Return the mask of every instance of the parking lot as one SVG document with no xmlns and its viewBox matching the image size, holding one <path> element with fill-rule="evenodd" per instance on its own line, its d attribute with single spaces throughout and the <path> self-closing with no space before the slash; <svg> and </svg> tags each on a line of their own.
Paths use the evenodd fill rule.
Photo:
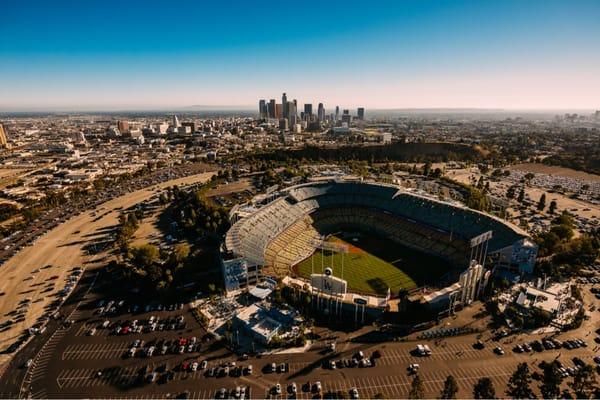
<svg viewBox="0 0 600 400">
<path fill-rule="evenodd" d="M 100 251 L 93 254 L 88 253 L 88 246 L 97 244 L 98 240 L 106 236 L 118 221 L 120 210 L 139 203 L 157 195 L 156 190 L 174 184 L 191 184 L 204 181 L 210 177 L 212 173 L 206 173 L 163 183 L 148 189 L 135 191 L 104 203 L 92 212 L 80 212 L 73 218 L 56 221 L 59 226 L 44 228 L 44 234 L 7 261 L 0 268 L 3 272 L 3 280 L 0 280 L 0 321 L 2 332 L 0 336 L 0 351 L 6 351 L 6 354 L 0 354 L 0 369 L 27 338 L 22 336 L 24 332 L 38 322 L 38 318 L 46 318 L 54 312 L 55 308 L 51 305 L 57 298 L 68 283 L 69 276 L 73 267 L 85 266 L 87 270 L 104 265 L 101 261 L 107 253 Z M 27 309 L 19 308 L 19 303 L 30 297 Z M 16 310 L 25 310 L 26 312 L 14 316 L 10 314 Z"/>
<path fill-rule="evenodd" d="M 135 304 L 115 298 L 98 299 L 92 292 L 72 316 L 74 323 L 56 334 L 39 354 L 30 372 L 29 391 L 33 397 L 65 398 L 90 397 L 145 398 L 156 396 L 203 398 L 227 397 L 310 398 L 330 392 L 343 392 L 349 398 L 353 389 L 362 398 L 383 395 L 390 398 L 405 397 L 413 378 L 408 366 L 416 364 L 425 388 L 426 396 L 434 397 L 438 395 L 448 374 L 455 376 L 462 396 L 468 396 L 476 379 L 490 376 L 500 394 L 518 362 L 527 361 L 531 370 L 536 371 L 541 360 L 552 360 L 558 357 L 566 368 L 576 368 L 573 357 L 592 364 L 596 349 L 590 337 L 581 339 L 588 345 L 567 349 L 564 337 L 560 348 L 550 348 L 541 337 L 534 338 L 524 335 L 497 338 L 472 334 L 446 338 L 379 344 L 363 344 L 346 341 L 339 343 L 335 351 L 326 351 L 326 343 L 317 343 L 306 353 L 276 354 L 241 358 L 220 345 L 198 325 L 186 306 L 153 304 L 149 310 L 146 304 Z M 429 356 L 419 356 L 414 352 L 418 343 L 427 343 L 432 352 Z M 516 346 L 538 341 L 541 348 L 519 351 Z M 499 345 L 505 350 L 503 356 L 493 351 Z M 482 339 L 483 348 L 477 346 L 478 338 Z M 371 360 L 363 365 L 360 359 Z M 109 311 L 100 314 L 101 308 Z"/>
</svg>

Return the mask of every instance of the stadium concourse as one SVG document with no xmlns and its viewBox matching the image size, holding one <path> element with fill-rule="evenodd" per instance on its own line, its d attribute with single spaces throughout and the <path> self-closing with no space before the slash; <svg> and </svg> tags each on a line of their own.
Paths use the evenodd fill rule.
<svg viewBox="0 0 600 400">
<path fill-rule="evenodd" d="M 270 196 L 268 201 L 236 207 L 231 214 L 233 224 L 226 236 L 223 248 L 223 270 L 227 291 L 235 291 L 258 282 L 264 275 L 279 278 L 294 274 L 292 267 L 313 255 L 327 235 L 338 232 L 364 232 L 390 240 L 415 251 L 438 257 L 446 261 L 449 268 L 458 271 L 449 287 L 460 286 L 459 274 L 470 269 L 473 260 L 489 269 L 502 268 L 517 273 L 531 273 L 537 253 L 537 247 L 523 230 L 494 216 L 470 209 L 457 202 L 448 202 L 393 185 L 367 181 L 338 178 L 334 180 L 317 181 L 286 188 Z M 441 295 L 450 292 L 441 290 Z M 349 291 L 353 289 L 351 281 Z"/>
</svg>

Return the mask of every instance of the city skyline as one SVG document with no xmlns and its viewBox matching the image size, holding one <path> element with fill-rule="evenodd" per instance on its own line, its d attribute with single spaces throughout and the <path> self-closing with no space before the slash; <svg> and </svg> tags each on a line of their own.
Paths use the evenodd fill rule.
<svg viewBox="0 0 600 400">
<path fill-rule="evenodd" d="M 406 1 L 401 3 L 383 2 L 367 5 L 360 2 L 285 4 L 269 7 L 241 2 L 229 5 L 239 12 L 229 13 L 223 5 L 209 4 L 145 2 L 85 4 L 67 2 L 5 5 L 0 34 L 0 85 L 3 89 L 0 111 L 182 110 L 198 104 L 211 107 L 255 109 L 255 98 L 270 98 L 270 93 L 293 92 L 300 104 L 324 102 L 326 108 L 338 105 L 346 108 L 389 109 L 422 108 L 472 108 L 518 110 L 591 110 L 598 107 L 600 56 L 594 49 L 599 32 L 600 3 L 594 2 L 553 2 L 451 3 Z"/>
</svg>

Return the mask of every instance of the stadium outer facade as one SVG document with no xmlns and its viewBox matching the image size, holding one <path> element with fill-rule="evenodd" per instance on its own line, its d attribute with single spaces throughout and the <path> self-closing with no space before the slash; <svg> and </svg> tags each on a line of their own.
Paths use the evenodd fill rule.
<svg viewBox="0 0 600 400">
<path fill-rule="evenodd" d="M 289 277 L 290 267 L 310 256 L 321 239 L 320 232 L 355 228 L 380 234 L 414 249 L 441 257 L 462 272 L 453 284 L 426 294 L 422 300 L 431 304 L 469 303 L 480 294 L 484 281 L 493 269 L 502 268 L 523 274 L 532 273 L 538 248 L 525 231 L 499 218 L 466 207 L 458 203 L 442 201 L 414 191 L 389 184 L 337 178 L 296 185 L 272 194 L 255 198 L 253 202 L 234 208 L 230 215 L 232 226 L 226 235 L 222 251 L 222 267 L 227 293 L 234 292 L 259 282 L 263 276 L 283 278 L 285 283 L 297 282 L 296 278 Z M 309 290 L 344 303 L 364 304 L 377 308 L 385 307 L 387 299 L 372 298 L 349 293 L 324 293 L 313 286 Z"/>
</svg>

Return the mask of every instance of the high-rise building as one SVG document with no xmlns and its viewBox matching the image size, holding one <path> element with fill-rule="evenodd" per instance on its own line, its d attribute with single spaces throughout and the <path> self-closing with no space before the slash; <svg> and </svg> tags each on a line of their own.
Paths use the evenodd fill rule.
<svg viewBox="0 0 600 400">
<path fill-rule="evenodd" d="M 288 129 L 288 120 L 285 118 L 281 118 L 279 121 L 279 129 L 285 131 L 289 130 Z"/>
<path fill-rule="evenodd" d="M 284 115 L 286 115 L 288 120 L 293 116 L 297 115 L 297 113 L 296 106 L 294 102 L 287 102 L 285 109 Z"/>
<path fill-rule="evenodd" d="M 263 119 L 267 118 L 267 108 L 266 101 L 263 99 L 262 98 L 259 102 L 259 115 L 261 119 Z"/>
<path fill-rule="evenodd" d="M 282 98 L 283 111 L 283 117 L 286 118 L 288 117 L 286 107 L 287 109 L 287 98 L 286 93 L 283 93 Z"/>
<path fill-rule="evenodd" d="M 352 120 L 352 118 L 350 114 L 349 115 L 349 110 L 345 109 L 343 110 L 342 119 L 342 123 L 347 123 L 348 125 L 349 126 Z"/>
<path fill-rule="evenodd" d="M 310 118 L 310 117 L 312 114 L 312 104 L 304 104 L 304 112 L 305 118 Z"/>
<path fill-rule="evenodd" d="M 336 106 L 335 111 L 335 120 L 336 122 L 339 118 L 339 106 Z"/>
<path fill-rule="evenodd" d="M 130 129 L 129 124 L 127 121 L 123 121 L 119 120 L 117 123 L 118 130 L 119 130 L 121 134 L 129 133 Z"/>
<path fill-rule="evenodd" d="M 182 124 L 181 122 L 181 127 L 185 127 L 189 128 L 189 132 L 186 133 L 192 133 L 192 134 L 196 131 L 196 127 L 194 122 L 183 122 Z"/>
<path fill-rule="evenodd" d="M 283 117 L 283 108 L 282 104 L 276 104 L 275 107 L 275 118 L 279 119 Z"/>
<path fill-rule="evenodd" d="M 359 107 L 357 110 L 357 116 L 359 120 L 364 120 L 365 110 L 363 107 Z"/>
<path fill-rule="evenodd" d="M 2 124 L 0 124 L 0 148 L 8 148 L 8 140 L 7 135 Z"/>
<path fill-rule="evenodd" d="M 325 110 L 322 102 L 318 104 L 318 109 L 317 116 L 319 121 L 322 122 L 325 120 Z"/>
<path fill-rule="evenodd" d="M 271 98 L 268 104 L 268 112 L 269 118 L 275 119 L 276 117 L 276 100 Z"/>
<path fill-rule="evenodd" d="M 173 121 L 172 123 L 174 128 L 177 128 L 181 126 L 181 125 L 178 119 L 177 115 L 174 114 L 173 117 Z"/>
</svg>

